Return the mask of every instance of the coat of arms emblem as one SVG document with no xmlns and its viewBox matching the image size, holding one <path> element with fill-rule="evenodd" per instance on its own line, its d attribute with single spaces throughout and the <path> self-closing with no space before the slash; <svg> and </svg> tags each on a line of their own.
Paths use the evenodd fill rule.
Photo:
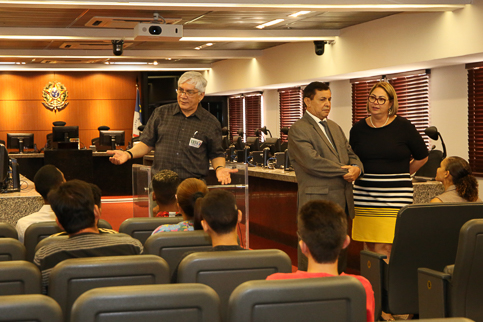
<svg viewBox="0 0 483 322">
<path fill-rule="evenodd" d="M 59 82 L 49 82 L 47 86 L 43 90 L 43 94 L 42 94 L 44 101 L 42 104 L 47 108 L 55 112 L 59 111 L 65 108 L 69 103 L 67 102 L 68 92 L 65 86 Z"/>
</svg>

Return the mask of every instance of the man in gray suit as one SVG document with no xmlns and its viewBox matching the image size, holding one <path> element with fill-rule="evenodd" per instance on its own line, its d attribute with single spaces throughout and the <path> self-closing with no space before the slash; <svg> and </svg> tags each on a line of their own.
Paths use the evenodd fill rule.
<svg viewBox="0 0 483 322">
<path fill-rule="evenodd" d="M 288 148 L 291 162 L 295 170 L 298 186 L 298 206 L 299 210 L 307 201 L 317 199 L 333 201 L 342 207 L 350 218 L 354 218 L 354 206 L 352 188 L 352 182 L 356 180 L 362 172 L 363 168 L 361 161 L 352 150 L 341 128 L 334 122 L 327 119 L 331 108 L 331 90 L 324 82 L 312 82 L 303 90 L 303 99 L 307 109 L 303 117 L 290 128 Z M 298 270 L 307 270 L 307 259 L 298 248 Z M 341 258 L 339 269 L 345 268 L 345 258 Z"/>
</svg>

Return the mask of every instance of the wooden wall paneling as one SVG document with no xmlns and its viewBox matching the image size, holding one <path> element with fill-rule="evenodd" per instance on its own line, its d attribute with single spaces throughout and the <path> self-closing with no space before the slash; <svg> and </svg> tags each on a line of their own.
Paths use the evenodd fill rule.
<svg viewBox="0 0 483 322">
<path fill-rule="evenodd" d="M 0 126 L 0 139 L 6 139 L 6 133 L 17 132 L 23 132 L 34 133 L 38 148 L 45 146 L 47 133 L 51 133 L 52 123 L 56 121 L 64 121 L 69 125 L 79 125 L 81 141 L 87 148 L 90 144 L 91 139 L 98 136 L 97 128 L 101 125 L 106 125 L 115 130 L 126 130 L 126 143 L 130 141 L 132 134 L 132 124 L 135 105 L 136 91 L 136 79 L 140 74 L 136 72 L 110 73 L 67 72 L 63 73 L 43 73 L 39 72 L 19 73 L 1 72 L 0 77 Z M 42 105 L 42 90 L 51 81 L 57 81 L 65 85 L 69 93 L 68 100 L 69 104 L 64 110 L 54 113 Z"/>
</svg>

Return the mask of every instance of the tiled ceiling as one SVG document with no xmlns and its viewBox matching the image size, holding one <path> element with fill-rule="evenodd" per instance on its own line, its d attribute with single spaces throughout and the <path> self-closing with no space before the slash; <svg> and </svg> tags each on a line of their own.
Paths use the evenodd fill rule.
<svg viewBox="0 0 483 322">
<path fill-rule="evenodd" d="M 0 1 L 0 68 L 2 62 L 13 62 L 26 63 L 20 67 L 45 65 L 49 62 L 56 62 L 54 68 L 67 64 L 80 64 L 84 66 L 91 64 L 105 64 L 105 62 L 152 62 L 156 60 L 160 66 L 179 66 L 187 63 L 191 68 L 198 65 L 202 68 L 208 68 L 210 64 L 223 59 L 248 58 L 259 56 L 263 50 L 286 43 L 288 41 L 279 39 L 244 41 L 214 41 L 212 46 L 206 46 L 199 50 L 194 47 L 205 45 L 207 41 L 137 41 L 133 39 L 133 26 L 140 22 L 146 22 L 152 19 L 155 12 L 170 22 L 183 25 L 185 37 L 199 36 L 203 34 L 219 36 L 229 36 L 248 33 L 252 36 L 259 34 L 264 36 L 278 33 L 277 36 L 292 35 L 293 32 L 325 35 L 330 39 L 342 29 L 391 15 L 417 11 L 413 10 L 380 9 L 374 10 L 351 8 L 343 9 L 311 8 L 310 13 L 294 18 L 287 17 L 303 8 L 284 8 L 283 3 L 277 8 L 276 0 L 265 1 L 273 5 L 260 8 L 255 4 L 241 8 L 231 6 L 214 10 L 199 4 L 179 8 L 172 2 L 173 10 L 160 10 L 156 7 L 151 10 L 141 10 L 120 5 L 100 6 L 84 4 L 80 5 L 72 0 L 70 4 L 57 5 L 55 0 L 49 2 L 35 1 L 24 2 L 19 0 Z M 125 39 L 124 55 L 120 56 L 113 56 L 109 35 L 115 35 L 111 39 Z M 255 26 L 280 18 L 285 21 L 259 31 Z M 64 34 L 81 35 L 81 39 L 58 38 Z M 430 1 L 399 1 L 401 2 L 434 3 L 434 0 Z M 467 3 L 463 0 L 454 0 L 454 4 Z M 44 39 L 35 39 L 38 33 L 42 35 Z M 105 17 L 109 17 L 108 22 L 104 22 Z M 133 0 L 134 4 L 142 0 Z M 101 37 L 102 32 L 108 33 Z"/>
</svg>

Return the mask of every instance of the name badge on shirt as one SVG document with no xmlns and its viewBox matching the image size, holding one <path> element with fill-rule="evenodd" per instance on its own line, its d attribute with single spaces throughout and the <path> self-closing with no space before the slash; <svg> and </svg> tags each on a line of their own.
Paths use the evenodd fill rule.
<svg viewBox="0 0 483 322">
<path fill-rule="evenodd" d="M 201 140 L 199 140 L 195 138 L 191 138 L 190 141 L 189 146 L 191 147 L 198 148 L 202 145 L 203 141 Z"/>
</svg>

